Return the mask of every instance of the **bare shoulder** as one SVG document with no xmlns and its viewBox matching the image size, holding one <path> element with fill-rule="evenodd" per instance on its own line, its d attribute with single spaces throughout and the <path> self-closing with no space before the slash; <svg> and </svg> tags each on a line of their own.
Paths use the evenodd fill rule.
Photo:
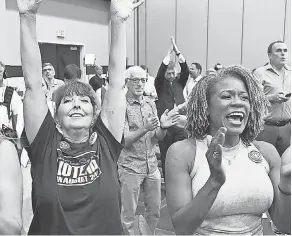
<svg viewBox="0 0 292 236">
<path fill-rule="evenodd" d="M 0 145 L 0 171 L 1 169 L 0 174 L 2 174 L 8 172 L 13 172 L 13 170 L 18 170 L 20 167 L 20 165 L 17 151 L 15 146 L 11 141 L 7 140 L 3 140 Z M 19 172 L 20 174 L 22 173 L 20 172 Z M 5 166 L 4 164 L 5 162 Z"/>
<path fill-rule="evenodd" d="M 0 143 L 0 150 L 3 151 L 11 151 L 16 150 L 14 144 L 10 141 L 6 139 L 5 139 L 1 142 Z"/>
<path fill-rule="evenodd" d="M 279 165 L 280 161 L 280 156 L 278 152 L 275 147 L 271 144 L 263 141 L 254 141 L 253 143 L 255 146 L 260 152 L 264 157 L 271 167 L 276 166 L 274 165 Z"/>
<path fill-rule="evenodd" d="M 173 168 L 186 168 L 189 170 L 191 170 L 194 163 L 196 151 L 196 143 L 194 139 L 184 139 L 186 140 L 179 141 L 175 143 L 170 146 L 167 152 L 166 161 L 166 165 L 170 166 Z"/>
</svg>

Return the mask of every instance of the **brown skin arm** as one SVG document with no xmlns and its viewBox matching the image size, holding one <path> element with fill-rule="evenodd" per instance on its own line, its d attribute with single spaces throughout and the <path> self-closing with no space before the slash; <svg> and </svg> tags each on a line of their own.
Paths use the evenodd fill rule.
<svg viewBox="0 0 292 236">
<path fill-rule="evenodd" d="M 205 218 L 217 196 L 219 189 L 214 187 L 209 179 L 193 199 L 192 186 L 192 181 L 190 175 L 195 160 L 196 150 L 195 146 L 188 139 L 175 143 L 170 147 L 167 153 L 166 162 L 166 196 L 168 208 L 176 234 L 185 235 L 189 235 L 194 234 Z"/>
</svg>

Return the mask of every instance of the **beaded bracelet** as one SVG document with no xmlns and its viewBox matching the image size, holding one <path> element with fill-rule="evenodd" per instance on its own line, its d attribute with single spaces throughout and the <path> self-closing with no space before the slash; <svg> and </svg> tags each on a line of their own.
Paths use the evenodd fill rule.
<svg viewBox="0 0 292 236">
<path fill-rule="evenodd" d="M 285 195 L 290 196 L 291 195 L 291 191 L 290 193 L 288 192 L 286 192 L 282 191 L 280 187 L 279 186 L 278 184 L 278 188 L 281 193 Z"/>
</svg>

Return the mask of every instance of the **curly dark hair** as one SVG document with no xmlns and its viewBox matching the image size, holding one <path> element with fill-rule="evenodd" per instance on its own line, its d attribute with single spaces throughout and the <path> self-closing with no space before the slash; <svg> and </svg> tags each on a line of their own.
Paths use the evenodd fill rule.
<svg viewBox="0 0 292 236">
<path fill-rule="evenodd" d="M 250 106 L 250 112 L 247 124 L 243 132 L 240 136 L 245 145 L 249 145 L 256 137 L 262 129 L 264 122 L 263 118 L 264 118 L 268 111 L 269 102 L 262 90 L 260 85 L 250 71 L 240 66 L 230 66 L 220 70 L 218 73 L 209 75 L 202 78 L 195 86 L 191 93 L 187 108 L 187 121 L 186 128 L 190 137 L 194 137 L 200 140 L 204 139 L 208 133 L 210 124 L 209 125 L 208 108 L 208 103 L 216 83 L 227 77 L 234 77 L 240 79 L 245 85 L 249 96 Z"/>
</svg>

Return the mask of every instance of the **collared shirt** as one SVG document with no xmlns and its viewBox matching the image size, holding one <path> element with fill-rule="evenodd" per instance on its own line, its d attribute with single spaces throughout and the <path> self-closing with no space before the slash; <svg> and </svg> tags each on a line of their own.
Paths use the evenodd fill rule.
<svg viewBox="0 0 292 236">
<path fill-rule="evenodd" d="M 183 94 L 186 101 L 187 101 L 190 94 L 191 94 L 192 90 L 194 87 L 199 81 L 202 77 L 200 74 L 196 79 L 194 79 L 191 77 L 190 76 L 183 91 Z"/>
<path fill-rule="evenodd" d="M 64 84 L 65 83 L 61 80 L 53 78 L 51 82 L 50 87 L 48 83 L 45 79 L 43 79 L 42 86 L 46 96 L 47 100 L 48 107 L 52 115 L 54 116 L 54 109 L 53 94 L 58 88 Z"/>
<path fill-rule="evenodd" d="M 157 163 L 157 159 L 155 153 L 155 145 L 157 144 L 157 140 L 155 137 L 155 131 L 149 131 L 143 136 L 138 140 L 128 147 L 125 147 L 122 152 L 119 159 L 119 165 L 126 169 L 128 171 L 133 172 L 137 174 L 146 174 L 153 173 L 158 167 Z M 146 96 L 143 96 L 143 100 L 139 102 L 135 100 L 127 93 L 127 103 L 125 124 L 124 133 L 125 139 L 130 132 L 137 130 L 143 127 L 146 122 L 146 119 L 150 116 L 157 116 L 156 106 L 154 102 Z"/>
<path fill-rule="evenodd" d="M 57 90 L 58 88 L 64 84 L 65 83 L 61 80 L 53 78 L 49 86 L 48 82 L 44 79 L 43 78 L 42 86 L 44 90 L 46 93 L 46 97 L 49 97 L 50 100 L 53 100 L 53 92 Z"/>
<path fill-rule="evenodd" d="M 274 70 L 270 63 L 265 66 L 258 68 L 254 73 L 255 75 L 263 86 L 264 93 L 267 95 L 276 94 L 283 91 L 284 94 L 291 93 L 291 68 L 285 65 L 284 76 L 280 75 L 276 70 Z M 282 121 L 287 120 L 291 118 L 291 98 L 287 102 L 279 103 L 275 102 L 271 102 L 271 106 L 269 108 L 269 113 L 265 120 L 274 121 Z"/>
</svg>

